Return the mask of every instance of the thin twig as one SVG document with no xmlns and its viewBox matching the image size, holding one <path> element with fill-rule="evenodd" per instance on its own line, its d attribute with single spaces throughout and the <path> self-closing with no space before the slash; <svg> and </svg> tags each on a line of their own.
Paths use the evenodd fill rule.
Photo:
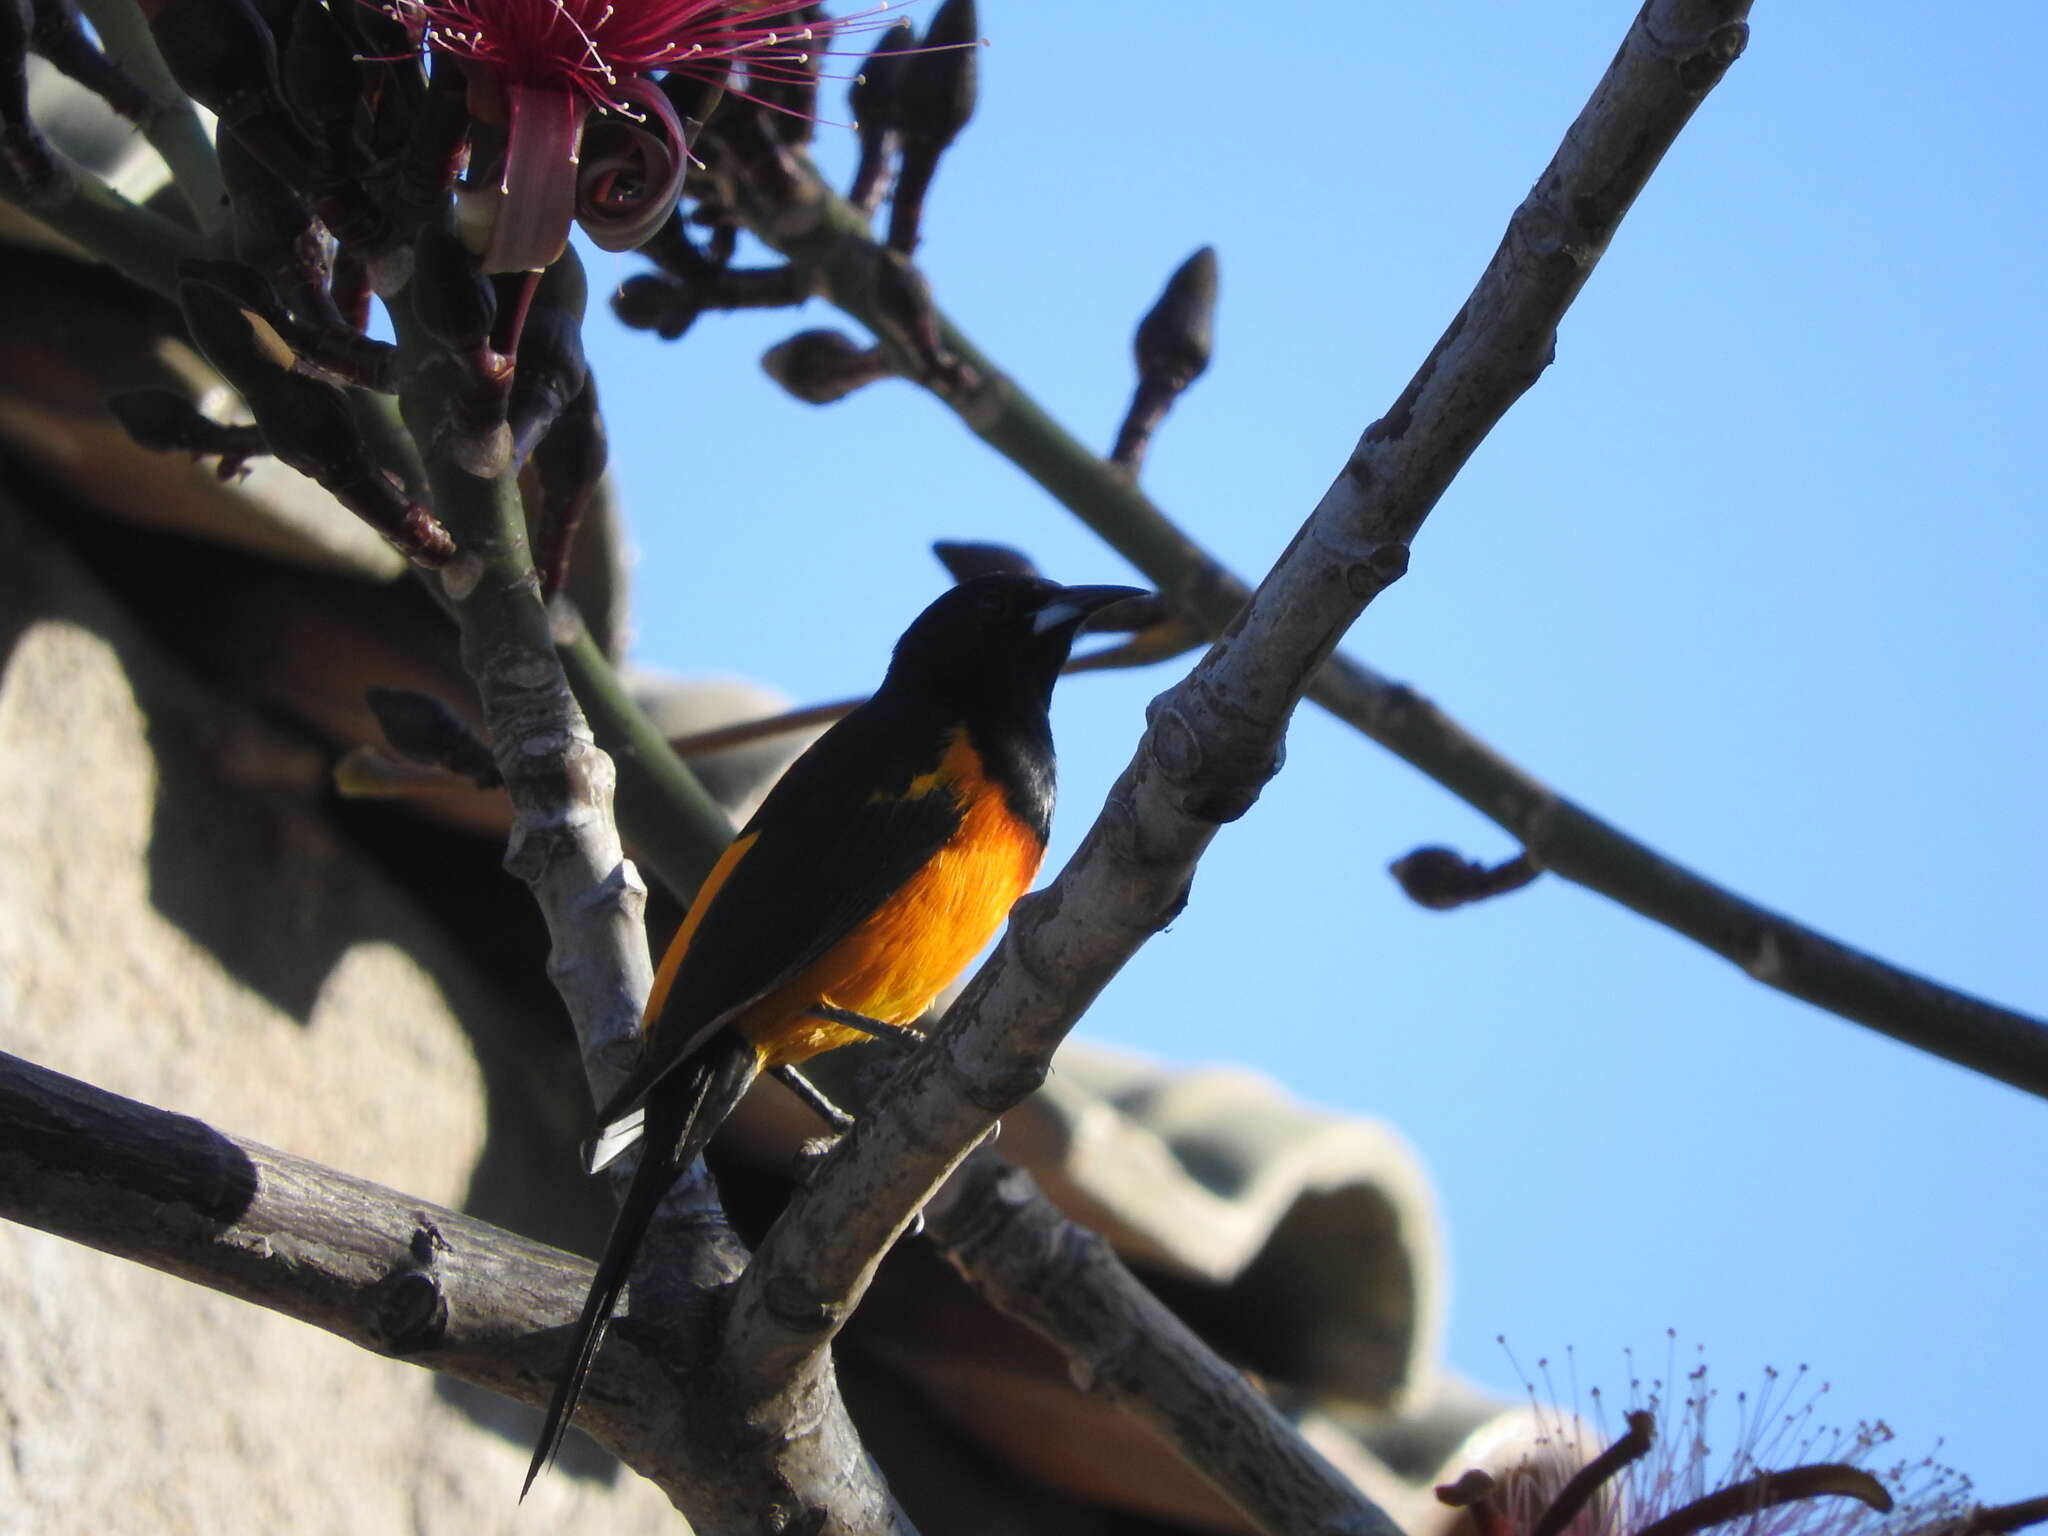
<svg viewBox="0 0 2048 1536">
<path fill-rule="evenodd" d="M 221 170 L 210 138 L 193 105 L 172 79 L 135 0 L 78 0 L 109 56 L 129 71 L 156 102 L 155 110 L 142 128 L 146 138 L 163 159 L 199 228 L 208 235 L 220 232 L 227 224 L 228 210 Z"/>
<path fill-rule="evenodd" d="M 736 723 L 669 739 L 670 750 L 683 759 L 709 755 L 830 725 L 849 714 L 863 702 L 864 698 L 850 698 L 818 705 L 802 707 L 774 715 Z"/>
<path fill-rule="evenodd" d="M 1933 1054 L 2048 1098 L 2048 1025 L 2021 1013 L 1969 996 L 1841 943 L 1691 872 L 1550 788 L 1487 745 L 1418 692 L 1343 654 L 1326 658 L 1307 696 L 1505 828 L 1547 868 L 1731 959 L 1756 980 Z M 900 372 L 925 384 L 989 444 L 1048 491 L 1215 635 L 1221 635 L 1248 598 L 1250 587 L 1191 539 L 1119 467 L 1093 453 L 945 318 L 937 316 L 940 346 L 963 367 L 934 375 L 916 365 L 921 351 L 893 326 L 875 294 L 882 253 L 860 216 L 810 171 L 789 204 L 744 209 L 756 234 L 821 273 L 827 298 L 871 327 L 900 360 Z M 1718 13 L 1715 7 L 1659 6 L 1672 20 L 1669 45 L 1650 40 L 1644 52 L 1669 73 L 1686 67 L 1688 40 L 1702 35 L 1691 16 Z M 1558 261 L 1572 261 L 1568 218 L 1549 231 L 1525 231 Z M 1598 214 L 1604 189 L 1596 189 L 1590 211 Z"/>
<path fill-rule="evenodd" d="M 1388 1518 L 1307 1443 L 1243 1373 L 1222 1360 L 1125 1268 L 1103 1237 L 1067 1219 L 1039 1190 L 1029 1174 L 986 1152 L 974 1155 L 926 1208 L 929 1234 L 942 1253 L 990 1304 L 1034 1329 L 1060 1348 L 1079 1384 L 1132 1412 L 1164 1435 L 1191 1466 L 1272 1536 L 1300 1531 L 1361 1536 L 1392 1536 Z"/>
<path fill-rule="evenodd" d="M 865 698 L 848 698 L 670 738 L 667 745 L 676 756 L 687 760 L 830 725 L 855 710 Z M 1062 675 L 1145 666 L 1182 654 L 1203 642 L 1200 632 L 1176 615 L 1111 646 L 1072 657 L 1061 669 Z"/>
</svg>

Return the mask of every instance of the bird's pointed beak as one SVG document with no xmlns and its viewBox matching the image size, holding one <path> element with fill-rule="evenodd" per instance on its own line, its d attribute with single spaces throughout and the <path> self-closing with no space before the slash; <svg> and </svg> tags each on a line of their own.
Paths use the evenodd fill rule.
<svg viewBox="0 0 2048 1536">
<path fill-rule="evenodd" d="M 1064 626 L 1078 628 L 1094 615 L 1124 600 L 1151 596 L 1144 589 L 1114 585 L 1066 586 L 1040 608 L 1032 623 L 1032 634 L 1043 634 Z"/>
</svg>

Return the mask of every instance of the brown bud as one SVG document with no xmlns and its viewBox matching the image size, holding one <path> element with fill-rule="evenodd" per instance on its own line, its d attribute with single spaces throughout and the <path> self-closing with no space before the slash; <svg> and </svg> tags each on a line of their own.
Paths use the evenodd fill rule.
<svg viewBox="0 0 2048 1536">
<path fill-rule="evenodd" d="M 438 768 L 469 778 L 480 787 L 489 788 L 504 782 L 488 745 L 441 699 L 415 690 L 373 686 L 365 690 L 364 698 L 391 749 L 406 760 Z"/>
<path fill-rule="evenodd" d="M 229 479 L 240 473 L 247 460 L 270 451 L 267 441 L 257 426 L 222 424 L 207 417 L 185 396 L 167 389 L 143 388 L 118 393 L 108 398 L 108 407 L 134 442 L 153 452 L 182 451 L 195 455 L 219 455 L 219 478 Z"/>
<path fill-rule="evenodd" d="M 622 323 L 633 329 L 655 331 L 662 339 L 672 341 L 684 334 L 702 311 L 685 285 L 665 275 L 654 273 L 637 273 L 625 279 L 611 300 L 613 312 Z"/>
<path fill-rule="evenodd" d="M 224 126 L 237 129 L 252 152 L 284 180 L 298 186 L 306 182 L 315 147 L 284 100 L 274 35 L 249 0 L 165 0 L 149 12 L 149 26 L 167 67 L 184 92 L 216 114 Z"/>
<path fill-rule="evenodd" d="M 424 225 L 415 242 L 412 298 L 415 315 L 428 334 L 450 351 L 468 353 L 486 345 L 497 316 L 496 291 L 461 238 L 443 224 Z"/>
<path fill-rule="evenodd" d="M 888 155 L 896 140 L 896 110 L 906 58 L 904 50 L 915 47 L 915 34 L 907 21 L 887 30 L 856 76 L 849 91 L 849 103 L 859 136 L 860 158 L 847 200 L 868 215 L 878 207 L 886 186 Z"/>
<path fill-rule="evenodd" d="M 1431 910 L 1448 910 L 1510 892 L 1532 882 L 1541 871 L 1541 867 L 1527 850 L 1495 867 L 1469 860 L 1446 847 L 1425 845 L 1391 864 L 1388 869 L 1412 901 Z"/>
<path fill-rule="evenodd" d="M 437 520 L 369 457 L 343 391 L 292 369 L 290 353 L 269 325 L 222 288 L 195 277 L 183 278 L 178 296 L 192 338 L 216 369 L 241 393 L 277 458 L 312 478 L 411 557 L 429 564 L 443 563 L 455 553 L 453 542 Z"/>
<path fill-rule="evenodd" d="M 762 358 L 763 370 L 794 397 L 812 405 L 830 404 L 879 379 L 893 375 L 894 370 L 879 347 L 863 347 L 837 330 L 815 329 L 803 331 L 770 349 Z"/>
<path fill-rule="evenodd" d="M 532 461 L 540 496 L 540 509 L 535 538 L 536 560 L 545 593 L 557 593 L 566 584 L 575 537 L 583 517 L 602 480 L 608 457 L 608 441 L 599 407 L 596 381 L 587 378 L 583 388 L 565 407 L 533 450 Z"/>
</svg>

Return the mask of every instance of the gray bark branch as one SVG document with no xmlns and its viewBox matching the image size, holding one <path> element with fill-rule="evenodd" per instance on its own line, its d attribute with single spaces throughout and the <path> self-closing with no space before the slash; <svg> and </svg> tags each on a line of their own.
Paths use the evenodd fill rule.
<svg viewBox="0 0 2048 1536">
<path fill-rule="evenodd" d="M 0 1055 L 0 1211 L 12 1219 L 310 1323 L 365 1349 L 440 1370 L 513 1399 L 538 1404 L 545 1400 L 554 1326 L 578 1306 L 592 1266 L 581 1259 L 441 1207 L 102 1090 L 12 1056 Z M 605 1357 L 599 1402 L 613 1415 L 661 1389 L 653 1375 L 617 1351 Z"/>
<path fill-rule="evenodd" d="M 1129 1271 L 1101 1236 L 1069 1220 L 1040 1192 L 1029 1174 L 985 1152 L 970 1158 L 926 1208 L 929 1234 L 942 1253 L 988 1302 L 1038 1332 L 1067 1356 L 1076 1384 L 1117 1404 L 1164 1434 L 1186 1461 L 1268 1533 L 1316 1532 L 1324 1536 L 1399 1536 L 1393 1522 L 1311 1446 L 1243 1373 L 1222 1360 Z"/>
<path fill-rule="evenodd" d="M 623 851 L 613 814 L 614 763 L 596 744 L 557 653 L 558 635 L 541 603 L 514 481 L 474 477 L 446 451 L 445 408 L 432 367 L 414 368 L 404 398 L 408 427 L 423 445 L 437 513 L 457 538 L 460 552 L 439 576 L 461 630 L 463 663 L 477 686 L 494 752 L 515 812 L 505 865 L 528 884 L 550 931 L 548 973 L 567 1006 L 596 1101 L 606 1101 L 638 1059 L 641 1010 L 652 980 L 644 923 L 644 886 Z M 638 1255 L 631 1322 L 614 1323 L 598 1367 L 623 1351 L 621 1338 L 641 1327 L 656 1344 L 670 1385 L 665 1399 L 643 1394 L 638 1424 L 625 1425 L 609 1415 L 596 1377 L 575 1422 L 659 1484 L 706 1536 L 784 1526 L 835 1536 L 912 1532 L 852 1424 L 825 1355 L 797 1361 L 774 1382 L 742 1381 L 719 1369 L 706 1319 L 723 1309 L 727 1285 L 748 1262 L 700 1168 L 669 1194 Z M 425 352 L 424 330 L 401 306 L 394 321 L 402 342 Z M 564 1345 L 557 1334 L 546 1377 L 562 1369 Z M 566 1324 L 580 1312 L 580 1297 L 554 1320 Z"/>
<path fill-rule="evenodd" d="M 1370 600 L 1406 570 L 1409 541 L 1465 459 L 1551 360 L 1556 327 L 1662 154 L 1747 41 L 1747 0 L 1651 0 L 1508 231 L 1470 297 L 1389 411 L 1367 429 L 1330 489 L 1238 617 L 1186 680 L 1152 704 L 1146 734 L 1080 849 L 1051 886 L 1019 903 L 998 950 L 969 986 L 928 1048 L 908 1058 L 877 1105 L 792 1200 L 744 1276 L 727 1331 L 736 1360 L 766 1382 L 824 1346 L 862 1294 L 879 1256 L 1001 1112 L 1036 1086 L 1065 1033 L 1131 954 L 1184 904 L 1195 864 L 1220 825 L 1245 813 L 1279 763 L 1287 718 L 1338 640 Z"/>
<path fill-rule="evenodd" d="M 1409 761 L 1427 757 L 1432 777 L 1515 836 L 1543 868 L 1596 891 L 1731 961 L 1754 980 L 1921 1050 L 2048 1099 L 2048 1024 L 1907 970 L 1749 900 L 1660 854 L 1514 765 L 1418 692 L 1340 654 L 1323 667 L 1309 697 Z"/>
<path fill-rule="evenodd" d="M 1412 689 L 1343 654 L 1330 656 L 1307 696 L 1518 837 L 1546 868 L 1694 941 L 1740 966 L 1751 978 L 1914 1047 L 2048 1098 L 2048 1023 L 1946 986 L 1856 949 L 1700 876 L 1544 785 Z M 1216 632 L 1226 626 L 1250 594 L 1246 583 L 1186 535 L 1121 469 L 1084 446 L 944 317 L 935 313 L 940 342 L 964 366 L 919 380 L 973 429 Z M 907 376 L 919 375 L 915 352 L 878 296 L 881 252 L 857 210 L 834 198 L 813 171 L 791 164 L 797 195 L 747 212 L 754 231 L 821 275 L 829 298 L 873 328 Z M 1697 36 L 1683 17 L 1672 38 Z"/>
<path fill-rule="evenodd" d="M 577 1314 L 593 1271 L 588 1261 L 492 1225 L 0 1053 L 0 1215 L 303 1321 L 375 1353 L 448 1374 L 535 1408 L 547 1403 L 569 1323 Z M 703 1530 L 759 1531 L 780 1517 L 802 1529 L 874 1532 L 900 1528 L 901 1520 L 839 1405 L 828 1369 L 808 1383 L 807 1417 L 795 1424 L 737 1412 L 731 1399 L 694 1378 L 677 1338 L 715 1332 L 720 1276 L 701 1267 L 662 1277 L 660 1322 L 650 1329 L 624 1319 L 596 1364 L 577 1424 L 665 1492 Z M 687 1204 L 669 1219 L 685 1225 L 723 1218 Z M 698 1327 L 678 1330 L 672 1318 L 693 1308 Z"/>
</svg>

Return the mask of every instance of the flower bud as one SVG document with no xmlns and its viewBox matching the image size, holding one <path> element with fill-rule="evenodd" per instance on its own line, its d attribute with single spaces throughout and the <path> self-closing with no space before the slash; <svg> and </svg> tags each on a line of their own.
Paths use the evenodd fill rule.
<svg viewBox="0 0 2048 1536">
<path fill-rule="evenodd" d="M 761 359 L 764 371 L 794 397 L 812 405 L 831 404 L 860 388 L 895 372 L 878 347 L 863 347 L 839 331 L 828 329 L 805 330 L 770 349 Z"/>
<path fill-rule="evenodd" d="M 919 144 L 938 150 L 950 145 L 971 118 L 978 96 L 979 27 L 976 0 L 946 0 L 930 23 L 919 50 L 907 56 L 895 94 L 891 125 L 902 135 L 906 145 Z"/>
<path fill-rule="evenodd" d="M 1213 345 L 1213 323 L 1218 291 L 1218 263 L 1213 247 L 1203 246 L 1174 272 L 1158 301 L 1137 326 L 1134 349 L 1139 376 L 1159 381 L 1176 391 L 1183 390 L 1208 367 Z"/>
<path fill-rule="evenodd" d="M 195 456 L 219 455 L 218 474 L 223 481 L 240 474 L 247 460 L 271 451 L 257 426 L 218 423 L 204 415 L 186 396 L 166 388 L 143 388 L 117 393 L 107 399 L 107 406 L 136 445 L 153 452 L 185 451 Z"/>
<path fill-rule="evenodd" d="M 567 581 L 575 537 L 584 515 L 603 478 L 608 456 L 608 441 L 599 409 L 596 381 L 586 378 L 584 386 L 568 404 L 533 450 L 532 462 L 540 503 L 534 539 L 536 561 L 545 594 L 559 592 Z"/>
<path fill-rule="evenodd" d="M 238 307 L 259 320 L 283 367 L 297 367 L 342 382 L 384 393 L 395 391 L 398 355 L 394 347 L 341 325 L 337 311 L 328 325 L 295 314 L 282 302 L 270 279 L 245 262 L 188 260 L 180 264 L 181 292 L 189 282 L 206 286 L 232 299 Z"/>
<path fill-rule="evenodd" d="M 688 286 L 663 274 L 647 272 L 632 275 L 623 281 L 611 300 L 614 315 L 629 328 L 654 331 L 665 341 L 677 340 L 701 313 L 701 306 L 693 299 Z"/>
<path fill-rule="evenodd" d="M 449 351 L 467 354 L 483 347 L 489 339 L 497 315 L 496 292 L 461 239 L 443 224 L 429 224 L 421 228 L 415 243 L 412 300 L 415 314 L 425 331 Z"/>
<path fill-rule="evenodd" d="M 488 744 L 440 698 L 416 690 L 374 686 L 366 689 L 363 696 L 390 748 L 403 759 L 460 775 L 487 789 L 504 782 Z"/>
<path fill-rule="evenodd" d="M 1527 851 L 1495 867 L 1468 860 L 1450 848 L 1439 846 L 1420 847 L 1389 865 L 1389 870 L 1410 900 L 1430 910 L 1448 910 L 1510 892 L 1533 882 L 1542 868 Z"/>
<path fill-rule="evenodd" d="M 456 551 L 441 523 L 370 459 L 343 391 L 293 370 L 291 352 L 265 320 L 245 309 L 232 294 L 202 276 L 181 276 L 179 298 L 191 337 L 209 361 L 242 395 L 277 458 L 317 481 L 343 504 L 413 558 L 427 564 L 445 563 Z M 232 267 L 223 263 L 188 263 L 186 268 Z"/>
<path fill-rule="evenodd" d="M 860 158 L 847 199 L 864 213 L 871 215 L 879 205 L 887 183 L 889 154 L 896 142 L 897 101 L 908 59 L 904 51 L 915 46 L 916 38 L 907 21 L 886 31 L 857 74 L 849 91 L 849 103 L 859 137 Z"/>
<path fill-rule="evenodd" d="M 333 172 L 347 172 L 350 145 L 363 84 L 352 46 L 329 8 L 318 0 L 299 0 L 281 67 L 283 88 L 289 104 L 312 130 L 323 165 Z"/>
<path fill-rule="evenodd" d="M 223 126 L 238 130 L 251 151 L 288 184 L 305 185 L 315 148 L 284 99 L 273 33 L 248 0 L 163 0 L 146 9 L 151 31 L 167 67 L 185 93 L 216 114 Z"/>
<path fill-rule="evenodd" d="M 971 118 L 978 92 L 978 17 L 974 0 L 946 0 L 927 30 L 921 50 L 908 56 L 893 101 L 893 123 L 903 147 L 902 171 L 894 196 L 888 244 L 908 256 L 919 244 L 923 207 L 941 155 Z"/>
<path fill-rule="evenodd" d="M 537 303 L 530 313 L 520 339 L 507 416 L 512 433 L 514 463 L 523 462 L 546 437 L 567 405 L 583 391 L 589 376 L 582 343 L 581 317 L 562 309 Z"/>
</svg>

